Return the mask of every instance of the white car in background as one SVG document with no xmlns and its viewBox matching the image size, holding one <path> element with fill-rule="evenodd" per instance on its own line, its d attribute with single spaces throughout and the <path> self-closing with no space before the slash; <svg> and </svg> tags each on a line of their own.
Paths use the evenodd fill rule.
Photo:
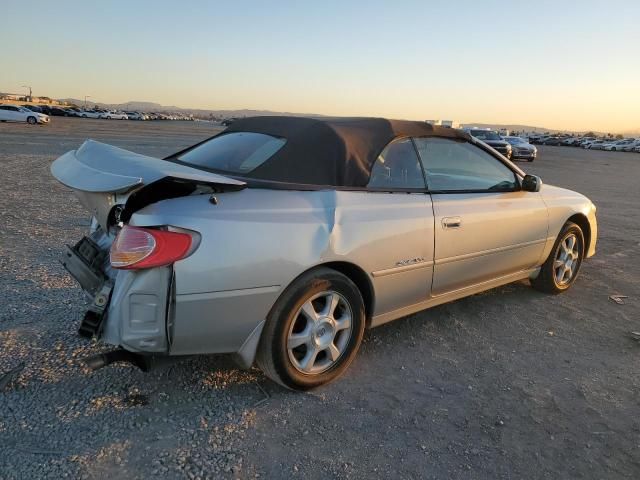
<svg viewBox="0 0 640 480">
<path fill-rule="evenodd" d="M 622 151 L 624 147 L 625 147 L 631 144 L 636 140 L 634 139 L 621 139 L 623 140 L 618 140 L 607 143 L 603 146 L 603 150 L 610 151 Z"/>
<path fill-rule="evenodd" d="M 97 118 L 106 119 L 110 119 L 127 120 L 128 118 L 127 114 L 122 112 L 114 111 L 110 111 L 102 112 L 101 115 Z"/>
<path fill-rule="evenodd" d="M 595 140 L 593 141 L 588 143 L 583 146 L 583 148 L 588 149 L 598 150 L 602 150 L 604 146 L 608 142 L 604 140 Z"/>
<path fill-rule="evenodd" d="M 126 111 L 128 112 L 124 112 L 127 116 L 129 120 L 137 120 L 141 121 L 144 120 L 148 120 L 148 118 L 145 114 L 138 112 L 134 112 Z"/>
<path fill-rule="evenodd" d="M 589 144 L 596 140 L 596 138 L 592 137 L 583 137 L 575 144 L 580 147 L 586 148 L 585 145 Z"/>
<path fill-rule="evenodd" d="M 83 118 L 91 118 L 98 119 L 104 113 L 106 112 L 102 111 L 89 111 L 83 110 L 79 112 L 79 116 Z"/>
<path fill-rule="evenodd" d="M 32 111 L 21 106 L 4 104 L 0 106 L 0 122 L 25 122 L 32 125 L 39 124 L 48 124 L 50 120 L 48 115 Z"/>
<path fill-rule="evenodd" d="M 624 146 L 621 150 L 624 151 L 629 152 L 633 152 L 636 147 L 640 146 L 640 139 L 632 139 L 632 142 Z"/>
</svg>

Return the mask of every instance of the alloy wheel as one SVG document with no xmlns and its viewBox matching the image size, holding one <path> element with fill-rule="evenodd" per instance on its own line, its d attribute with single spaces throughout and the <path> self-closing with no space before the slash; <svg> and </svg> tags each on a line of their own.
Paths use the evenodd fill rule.
<svg viewBox="0 0 640 480">
<path fill-rule="evenodd" d="M 292 365 L 299 371 L 305 374 L 318 374 L 324 372 L 333 366 L 340 358 L 347 348 L 352 332 L 352 320 L 353 310 L 344 296 L 334 291 L 323 291 L 309 298 L 296 313 L 289 329 L 287 340 L 287 352 Z"/>
<path fill-rule="evenodd" d="M 577 268 L 579 263 L 580 257 L 579 243 L 576 235 L 572 233 L 562 239 L 558 247 L 553 266 L 555 280 L 558 286 L 565 286 L 571 282 L 577 272 Z"/>
</svg>

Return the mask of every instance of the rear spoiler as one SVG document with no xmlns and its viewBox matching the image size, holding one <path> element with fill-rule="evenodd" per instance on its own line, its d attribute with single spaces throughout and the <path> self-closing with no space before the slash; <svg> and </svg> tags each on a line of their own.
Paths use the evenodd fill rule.
<svg viewBox="0 0 640 480">
<path fill-rule="evenodd" d="M 72 189 L 92 193 L 123 193 L 155 182 L 165 178 L 171 178 L 201 185 L 208 185 L 220 187 L 225 186 L 230 190 L 239 190 L 246 187 L 246 183 L 241 181 L 173 162 L 139 154 L 116 147 L 87 139 L 78 150 L 67 152 L 52 163 L 51 170 L 53 176 L 63 184 Z"/>
</svg>

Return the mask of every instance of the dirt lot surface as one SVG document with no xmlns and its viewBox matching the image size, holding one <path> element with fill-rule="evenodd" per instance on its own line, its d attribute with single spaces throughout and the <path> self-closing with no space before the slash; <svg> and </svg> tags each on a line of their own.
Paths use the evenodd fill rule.
<svg viewBox="0 0 640 480">
<path fill-rule="evenodd" d="M 127 122 L 54 118 L 48 127 L 0 124 L 0 165 L 2 180 L 0 210 L 0 461 L 1 479 L 48 478 L 419 478 L 556 479 L 579 478 L 640 478 L 640 345 L 628 333 L 640 329 L 640 154 L 583 151 L 567 147 L 542 147 L 537 162 L 521 165 L 547 182 L 581 191 L 597 204 L 600 233 L 597 256 L 585 263 L 575 287 L 565 295 L 549 296 L 533 290 L 524 281 L 423 312 L 368 332 L 358 357 L 343 379 L 308 394 L 288 392 L 269 382 L 258 370 L 240 371 L 225 357 L 202 357 L 147 374 L 120 364 L 89 374 L 78 359 L 106 348 L 83 340 L 75 334 L 85 305 L 84 296 L 56 260 L 64 244 L 77 242 L 87 227 L 87 216 L 70 192 L 49 175 L 49 164 L 88 137 L 150 155 L 165 155 L 212 134 L 212 125 L 187 122 Z M 628 295 L 621 306 L 608 298 L 611 294 Z"/>
</svg>

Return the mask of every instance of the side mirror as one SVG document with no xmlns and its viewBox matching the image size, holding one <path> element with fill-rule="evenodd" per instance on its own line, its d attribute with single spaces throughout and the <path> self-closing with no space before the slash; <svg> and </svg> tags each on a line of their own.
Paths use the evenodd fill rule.
<svg viewBox="0 0 640 480">
<path fill-rule="evenodd" d="M 539 192 L 542 185 L 542 181 L 540 177 L 533 175 L 526 174 L 522 181 L 521 187 L 523 191 L 532 192 Z"/>
</svg>

